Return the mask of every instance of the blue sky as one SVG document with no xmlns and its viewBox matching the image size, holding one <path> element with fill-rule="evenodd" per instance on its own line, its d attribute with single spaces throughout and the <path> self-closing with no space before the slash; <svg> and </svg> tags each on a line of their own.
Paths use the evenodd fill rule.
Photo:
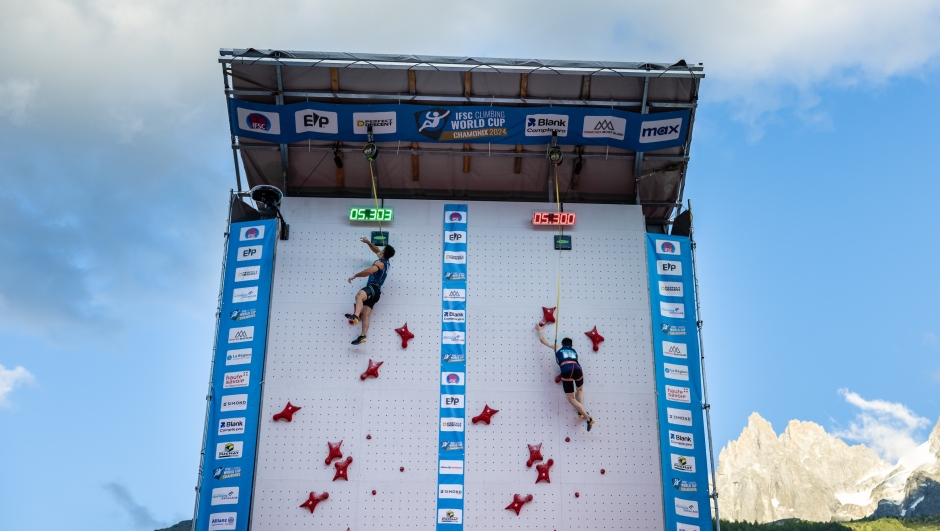
<svg viewBox="0 0 940 531">
<path fill-rule="evenodd" d="M 935 2 L 914 0 L 892 5 L 866 0 L 834 0 L 823 5 L 725 0 L 698 7 L 670 0 L 650 5 L 598 1 L 579 13 L 547 2 L 476 2 L 474 9 L 419 1 L 383 11 L 381 32 L 358 32 L 363 23 L 339 5 L 310 3 L 83 1 L 38 0 L 29 4 L 1 1 L 0 40 L 11 53 L 0 59 L 0 236 L 0 367 L 0 529 L 54 529 L 100 530 L 153 529 L 190 517 L 194 495 L 228 191 L 234 185 L 217 48 L 246 46 L 294 49 L 521 57 L 704 62 L 708 76 L 703 84 L 686 196 L 694 205 L 714 436 L 717 447 L 738 436 L 751 412 L 757 411 L 781 431 L 790 419 L 810 420 L 891 457 L 924 439 L 940 413 L 940 330 L 938 253 L 932 201 L 940 186 L 934 160 L 940 120 L 940 11 Z"/>
</svg>

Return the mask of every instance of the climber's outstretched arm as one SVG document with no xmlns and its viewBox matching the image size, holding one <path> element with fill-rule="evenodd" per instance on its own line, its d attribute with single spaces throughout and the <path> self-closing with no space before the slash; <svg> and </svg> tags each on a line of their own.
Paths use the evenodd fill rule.
<svg viewBox="0 0 940 531">
<path fill-rule="evenodd" d="M 538 334 L 539 339 L 542 344 L 547 347 L 554 351 L 558 350 L 558 346 L 550 342 L 544 337 L 542 330 L 542 325 L 536 324 L 535 328 Z"/>
</svg>

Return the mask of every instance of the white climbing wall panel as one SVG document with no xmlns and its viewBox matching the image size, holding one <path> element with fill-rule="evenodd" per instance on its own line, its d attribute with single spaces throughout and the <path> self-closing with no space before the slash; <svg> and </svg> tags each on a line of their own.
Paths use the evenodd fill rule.
<svg viewBox="0 0 940 531">
<path fill-rule="evenodd" d="M 466 529 L 579 530 L 663 529 L 663 514 L 643 219 L 638 206 L 571 204 L 565 210 L 577 213 L 577 225 L 566 230 L 573 238 L 573 250 L 562 252 L 561 331 L 573 338 L 585 371 L 586 408 L 598 421 L 589 434 L 553 380 L 558 371 L 551 351 L 540 345 L 532 326 L 541 319 L 541 306 L 555 307 L 559 252 L 552 249 L 556 229 L 531 226 L 532 211 L 554 211 L 555 204 L 453 201 L 468 204 L 467 405 L 464 524 Z M 436 529 L 438 414 L 440 386 L 441 274 L 443 201 L 389 200 L 384 205 L 395 209 L 395 220 L 383 226 L 397 251 L 365 345 L 351 346 L 359 330 L 343 318 L 364 280 L 345 281 L 375 258 L 358 239 L 378 227 L 348 220 L 348 207 L 369 201 L 325 198 L 285 198 L 282 211 L 291 228 L 289 241 L 278 241 L 251 525 L 253 530 L 292 529 Z M 539 443 L 545 460 L 554 459 L 550 483 L 535 484 L 536 469 L 526 467 L 527 445 Z M 324 464 L 329 443 L 341 440 L 344 457 L 353 456 L 347 481 L 333 479 L 336 468 Z M 312 514 L 299 506 L 311 491 L 330 495 Z M 288 401 L 302 408 L 289 423 L 270 420 Z M 469 423 L 487 404 L 499 410 L 490 425 Z M 534 496 L 518 515 L 505 509 L 515 494 Z M 378 379 L 359 380 L 370 359 L 383 362 Z M 404 350 L 394 329 L 406 322 L 415 337 Z M 596 326 L 605 339 L 596 354 L 584 333 Z M 548 324 L 545 335 L 552 340 L 555 330 Z"/>
</svg>

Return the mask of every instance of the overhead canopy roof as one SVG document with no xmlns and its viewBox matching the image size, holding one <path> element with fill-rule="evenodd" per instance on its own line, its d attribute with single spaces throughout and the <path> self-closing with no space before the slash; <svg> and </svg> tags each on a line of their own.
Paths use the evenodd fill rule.
<svg viewBox="0 0 940 531">
<path fill-rule="evenodd" d="M 681 202 L 700 82 L 705 73 L 701 65 L 650 63 L 536 60 L 311 52 L 222 48 L 220 55 L 227 95 L 233 125 L 238 120 L 233 110 L 237 105 L 278 106 L 309 102 L 352 109 L 373 104 L 416 105 L 444 109 L 471 106 L 509 108 L 552 107 L 554 112 L 609 109 L 647 115 L 685 111 L 688 118 L 680 145 L 648 151 L 630 150 L 612 145 L 578 145 L 574 135 L 559 143 L 566 159 L 557 169 L 559 193 L 565 202 L 640 203 L 650 224 L 665 223 Z M 547 160 L 548 135 L 525 144 L 388 141 L 376 134 L 380 155 L 373 164 L 379 197 L 535 201 L 554 200 L 554 169 Z M 316 134 L 286 143 L 268 142 L 233 126 L 232 148 L 241 155 L 249 188 L 262 183 L 277 186 L 290 196 L 334 196 L 367 197 L 372 195 L 370 167 L 361 153 L 366 137 L 335 141 Z M 334 162 L 334 149 L 343 157 L 341 170 Z M 578 153 L 583 158 L 580 174 L 574 175 Z M 294 126 L 283 119 L 284 129 Z"/>
</svg>

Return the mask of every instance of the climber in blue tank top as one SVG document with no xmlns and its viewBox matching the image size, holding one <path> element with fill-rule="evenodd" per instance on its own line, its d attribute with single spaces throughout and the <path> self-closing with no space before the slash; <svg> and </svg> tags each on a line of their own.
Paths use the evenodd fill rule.
<svg viewBox="0 0 940 531">
<path fill-rule="evenodd" d="M 542 326 L 537 324 L 536 329 L 540 342 L 555 351 L 556 361 L 560 369 L 560 379 L 563 385 L 564 392 L 568 400 L 578 413 L 578 418 L 587 419 L 587 430 L 590 431 L 595 421 L 584 408 L 583 373 L 577 353 L 573 347 L 573 340 L 567 337 L 563 338 L 560 347 L 555 343 L 549 342 L 543 335 Z"/>
<path fill-rule="evenodd" d="M 348 278 L 350 284 L 355 278 L 368 277 L 366 285 L 355 295 L 355 306 L 354 313 L 344 315 L 353 324 L 361 322 L 361 335 L 351 342 L 354 346 L 366 342 L 366 337 L 369 327 L 369 318 L 376 302 L 381 298 L 381 288 L 385 282 L 390 265 L 389 259 L 395 255 L 395 249 L 388 244 L 382 251 L 363 236 L 360 241 L 367 244 L 372 252 L 376 254 L 377 258 L 371 266 Z"/>
</svg>

